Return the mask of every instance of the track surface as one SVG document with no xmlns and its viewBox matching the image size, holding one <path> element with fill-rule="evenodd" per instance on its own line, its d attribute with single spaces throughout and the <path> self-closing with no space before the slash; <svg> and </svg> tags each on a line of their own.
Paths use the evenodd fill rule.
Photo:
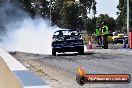
<svg viewBox="0 0 132 88">
<path fill-rule="evenodd" d="M 28 53 L 16 52 L 11 52 L 10 54 L 12 55 L 18 60 L 22 63 L 29 69 L 33 72 L 40 77 L 45 80 L 48 80 L 46 81 L 51 87 L 56 88 L 132 88 L 132 84 L 131 83 L 129 84 L 86 84 L 83 86 L 78 85 L 76 82 L 76 75 L 78 67 L 80 66 L 85 69 L 87 73 L 94 74 L 117 74 L 121 74 L 119 73 L 126 74 L 131 74 L 132 76 L 132 57 L 130 52 L 130 54 L 125 51 L 115 50 L 107 50 L 107 51 L 100 49 L 96 50 L 93 50 L 85 53 L 85 55 L 77 55 L 76 53 L 66 54 L 59 54 L 59 55 L 55 57 L 51 55 L 32 54 Z"/>
</svg>

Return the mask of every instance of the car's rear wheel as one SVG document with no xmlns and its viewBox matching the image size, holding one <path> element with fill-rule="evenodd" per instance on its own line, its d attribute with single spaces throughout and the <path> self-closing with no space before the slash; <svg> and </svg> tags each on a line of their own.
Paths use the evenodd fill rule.
<svg viewBox="0 0 132 88">
<path fill-rule="evenodd" d="M 55 49 L 52 49 L 52 55 L 55 56 L 56 56 L 56 52 Z"/>
</svg>

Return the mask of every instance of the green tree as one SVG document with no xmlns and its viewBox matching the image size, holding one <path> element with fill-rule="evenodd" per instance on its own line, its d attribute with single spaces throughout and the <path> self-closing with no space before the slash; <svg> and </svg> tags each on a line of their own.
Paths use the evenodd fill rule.
<svg viewBox="0 0 132 88">
<path fill-rule="evenodd" d="M 46 0 L 39 0 L 41 4 L 39 8 L 40 8 L 40 13 L 42 17 L 49 17 L 49 2 Z"/>
<path fill-rule="evenodd" d="M 127 4 L 127 0 L 119 0 L 119 5 L 117 7 L 119 11 L 117 12 L 118 16 L 116 21 L 117 23 L 117 30 L 120 31 L 125 31 L 126 29 L 126 10 Z"/>
<path fill-rule="evenodd" d="M 60 12 L 61 22 L 60 20 L 62 27 L 70 29 L 74 29 L 77 28 L 78 20 L 78 15 L 79 9 L 77 4 L 72 1 L 68 1 L 63 3 L 63 7 Z"/>
<path fill-rule="evenodd" d="M 96 13 L 96 1 L 94 0 L 79 0 L 80 14 L 82 14 L 83 17 L 87 17 L 87 14 L 90 14 L 92 8 L 93 15 L 97 14 Z"/>
<path fill-rule="evenodd" d="M 95 29 L 96 25 L 96 19 L 95 14 L 97 13 L 96 8 L 96 4 L 98 3 L 94 0 L 80 0 L 79 7 L 79 16 L 83 17 L 82 18 L 82 20 L 81 24 L 82 22 L 81 27 L 82 25 L 81 30 L 87 30 L 88 33 L 93 33 Z M 92 11 L 93 17 L 92 19 L 88 17 L 88 14 L 91 14 Z"/>
<path fill-rule="evenodd" d="M 78 29 L 85 30 L 87 29 L 87 25 L 90 25 L 87 23 L 89 23 L 93 22 L 92 23 L 92 28 L 94 23 L 95 26 L 95 24 L 96 19 L 91 19 L 91 22 L 88 19 L 88 15 L 91 11 L 93 14 L 94 18 L 95 18 L 95 14 L 97 13 L 96 10 L 96 1 L 94 0 L 80 0 L 79 2 L 75 2 L 75 0 L 51 0 L 51 4 L 50 5 L 50 1 L 44 0 L 21 0 L 17 1 L 20 2 L 20 8 L 21 8 L 25 11 L 27 12 L 33 17 L 37 15 L 38 16 L 46 17 L 50 17 L 50 13 L 51 15 L 51 19 L 53 24 L 60 26 L 58 27 L 66 28 L 70 28 L 74 29 L 74 28 Z M 17 0 L 11 0 L 15 2 Z M 50 11 L 50 6 L 51 8 L 51 14 Z"/>
<path fill-rule="evenodd" d="M 51 8 L 52 20 L 52 24 L 57 24 L 60 28 L 61 26 L 61 22 L 59 21 L 62 21 L 61 16 L 61 11 L 63 7 L 63 4 L 68 1 L 72 1 L 75 2 L 75 0 L 52 0 L 52 4 L 51 2 L 52 5 L 51 6 L 52 10 Z"/>
<path fill-rule="evenodd" d="M 109 16 L 106 14 L 101 14 L 97 17 L 97 21 L 96 22 L 98 26 L 102 26 L 102 22 L 105 22 L 106 24 L 109 28 L 111 32 L 115 31 L 116 29 L 116 22 L 114 18 Z"/>
<path fill-rule="evenodd" d="M 64 4 L 65 0 L 52 0 L 51 5 L 51 15 L 52 17 L 51 21 L 52 19 L 52 24 L 57 24 L 60 28 L 61 24 L 60 21 L 61 17 L 60 16 L 60 12 L 63 6 L 63 2 Z"/>
<path fill-rule="evenodd" d="M 11 0 L 11 2 L 15 1 L 13 2 L 17 4 L 14 5 L 18 7 L 21 9 L 22 9 L 31 15 L 31 17 L 34 17 L 35 15 L 35 11 L 33 9 L 31 2 L 31 0 Z M 18 5 L 19 5 L 20 6 L 18 6 Z"/>
<path fill-rule="evenodd" d="M 30 5 L 27 6 L 30 6 L 31 10 L 35 12 L 35 15 L 37 15 L 37 16 L 42 16 L 42 17 L 49 17 L 49 7 L 48 7 L 49 6 L 49 2 L 47 0 L 31 0 L 31 2 Z M 28 0 L 25 0 L 28 1 Z M 30 5 L 31 5 L 31 6 Z"/>
<path fill-rule="evenodd" d="M 118 10 L 117 15 L 118 13 L 117 21 L 116 19 L 117 27 L 118 31 L 127 32 L 127 13 L 126 15 L 127 11 L 127 0 L 119 0 L 119 5 L 117 6 Z M 130 7 L 130 30 L 132 27 L 132 0 L 129 0 L 130 2 L 129 1 L 130 5 L 129 4 Z"/>
<path fill-rule="evenodd" d="M 87 32 L 89 34 L 93 34 L 94 32 L 94 26 L 91 18 L 88 18 L 84 20 L 84 28 Z"/>
<path fill-rule="evenodd" d="M 85 1 L 79 0 L 81 1 L 77 3 L 77 2 L 74 1 L 76 0 L 53 0 L 52 3 L 53 1 L 52 6 L 52 20 L 53 24 L 57 24 L 60 27 L 64 28 L 72 25 L 73 26 L 69 28 L 71 28 L 74 27 L 72 28 L 84 29 L 85 23 L 88 17 L 87 14 L 90 14 L 86 12 L 90 12 L 91 9 L 95 17 L 96 11 L 96 1 L 94 0 L 83 0 Z M 67 2 L 70 2 L 75 3 L 71 5 Z M 75 22 L 70 21 L 72 20 Z M 66 10 L 69 9 L 71 10 Z M 73 23 L 75 24 L 70 24 Z"/>
</svg>

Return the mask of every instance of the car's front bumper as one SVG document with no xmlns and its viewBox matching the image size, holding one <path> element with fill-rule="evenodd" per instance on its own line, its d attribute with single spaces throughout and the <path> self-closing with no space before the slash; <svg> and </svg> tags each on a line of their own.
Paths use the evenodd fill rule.
<svg viewBox="0 0 132 88">
<path fill-rule="evenodd" d="M 57 52 L 78 52 L 78 51 L 83 49 L 84 51 L 84 45 L 79 45 L 81 46 L 69 46 L 57 47 L 52 47 L 52 49 L 53 49 Z"/>
<path fill-rule="evenodd" d="M 113 42 L 122 43 L 123 43 L 124 38 L 115 38 Z M 126 43 L 128 43 L 128 39 L 126 37 L 125 40 L 126 38 Z"/>
</svg>

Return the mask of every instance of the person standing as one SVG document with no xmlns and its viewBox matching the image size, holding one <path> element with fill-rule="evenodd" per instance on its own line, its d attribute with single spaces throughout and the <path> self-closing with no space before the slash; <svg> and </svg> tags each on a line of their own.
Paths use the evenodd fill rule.
<svg viewBox="0 0 132 88">
<path fill-rule="evenodd" d="M 103 41 L 104 49 L 108 49 L 108 38 L 109 32 L 109 28 L 104 21 L 102 24 L 102 31 Z"/>
<path fill-rule="evenodd" d="M 96 32 L 97 41 L 98 45 L 101 45 L 102 43 L 101 37 L 102 35 L 102 29 L 98 26 L 97 26 L 96 30 L 95 34 Z"/>
</svg>

